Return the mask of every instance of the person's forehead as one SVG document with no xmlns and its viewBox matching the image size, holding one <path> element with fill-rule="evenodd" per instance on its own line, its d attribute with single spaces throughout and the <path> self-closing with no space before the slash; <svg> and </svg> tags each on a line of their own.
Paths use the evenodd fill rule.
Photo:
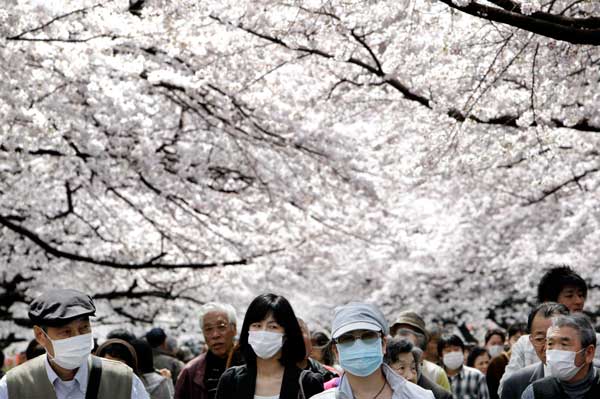
<svg viewBox="0 0 600 399">
<path fill-rule="evenodd" d="M 552 324 L 552 320 L 553 319 L 544 317 L 544 315 L 540 313 L 538 313 L 534 318 L 531 325 L 532 332 L 536 330 L 543 330 L 540 332 L 546 333 L 548 329 Z"/>
<path fill-rule="evenodd" d="M 444 346 L 443 350 L 450 351 L 461 351 L 462 349 L 461 347 L 457 345 L 449 344 Z"/>
<path fill-rule="evenodd" d="M 414 362 L 414 357 L 412 353 L 410 352 L 401 352 L 403 353 L 399 353 L 397 357 L 397 362 Z"/>
<path fill-rule="evenodd" d="M 214 322 L 223 322 L 221 321 L 227 322 L 228 320 L 228 316 L 225 312 L 219 311 L 213 311 L 206 313 L 204 317 L 204 324 Z"/>
<path fill-rule="evenodd" d="M 547 331 L 547 338 L 553 340 L 564 340 L 579 341 L 579 336 L 577 330 L 571 327 L 567 326 L 558 327 L 556 326 L 550 326 Z"/>
<path fill-rule="evenodd" d="M 566 294 L 579 293 L 583 293 L 583 290 L 580 288 L 575 286 L 569 285 L 569 286 L 562 287 L 564 288 L 560 291 L 560 294 Z"/>
</svg>

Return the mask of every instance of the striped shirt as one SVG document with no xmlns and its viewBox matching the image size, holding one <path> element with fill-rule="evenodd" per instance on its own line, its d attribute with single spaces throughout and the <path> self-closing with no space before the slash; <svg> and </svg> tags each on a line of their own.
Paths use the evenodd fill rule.
<svg viewBox="0 0 600 399">
<path fill-rule="evenodd" d="M 452 390 L 452 395 L 453 399 L 490 399 L 485 376 L 479 370 L 466 366 L 462 366 L 461 370 L 456 376 L 449 377 Z"/>
</svg>

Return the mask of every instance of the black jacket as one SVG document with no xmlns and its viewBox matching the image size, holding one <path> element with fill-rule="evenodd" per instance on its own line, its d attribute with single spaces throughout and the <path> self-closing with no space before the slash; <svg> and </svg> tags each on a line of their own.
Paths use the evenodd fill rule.
<svg viewBox="0 0 600 399">
<path fill-rule="evenodd" d="M 532 387 L 533 385 L 534 397 L 537 399 L 561 399 L 568 398 L 557 378 L 553 377 L 547 377 L 533 382 Z M 600 398 L 600 374 L 599 370 L 596 370 L 594 379 L 592 380 L 590 389 L 584 396 L 585 399 L 596 399 Z M 593 370 L 589 372 L 594 372 Z"/>
<path fill-rule="evenodd" d="M 227 369 L 220 378 L 215 399 L 254 399 L 256 377 L 256 368 L 243 365 Z M 319 374 L 308 371 L 306 371 L 303 377 L 303 385 L 305 398 L 302 398 L 299 387 L 299 380 L 302 370 L 297 367 L 285 367 L 279 399 L 308 399 L 314 395 L 323 391 L 323 377 Z"/>
<path fill-rule="evenodd" d="M 418 380 L 416 384 L 427 390 L 431 390 L 435 398 L 436 399 L 452 399 L 452 394 L 447 391 L 437 384 L 429 379 L 425 375 L 421 374 L 420 378 Z"/>
</svg>

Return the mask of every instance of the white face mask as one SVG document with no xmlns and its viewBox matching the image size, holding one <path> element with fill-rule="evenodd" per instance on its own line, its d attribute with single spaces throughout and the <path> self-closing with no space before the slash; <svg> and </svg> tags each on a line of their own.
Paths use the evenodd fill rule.
<svg viewBox="0 0 600 399">
<path fill-rule="evenodd" d="M 463 365 L 464 361 L 464 355 L 462 352 L 456 351 L 454 352 L 450 352 L 443 355 L 443 362 L 447 369 L 451 370 L 455 370 L 459 368 Z"/>
<path fill-rule="evenodd" d="M 282 348 L 283 342 L 283 333 L 266 331 L 249 331 L 248 342 L 257 356 L 263 359 L 268 359 L 272 357 Z"/>
<path fill-rule="evenodd" d="M 49 358 L 60 367 L 68 370 L 72 370 L 80 367 L 90 354 L 93 347 L 93 338 L 91 333 L 76 336 L 64 339 L 56 340 L 51 339 L 46 333 L 44 333 L 51 343 L 54 351 L 54 355 L 53 357 L 48 354 Z"/>
<path fill-rule="evenodd" d="M 488 352 L 489 352 L 491 358 L 495 357 L 501 354 L 504 350 L 504 345 L 493 345 L 488 348 Z"/>
<path fill-rule="evenodd" d="M 580 366 L 575 366 L 575 358 L 578 353 L 584 351 L 585 349 L 578 351 L 579 352 L 552 349 L 546 351 L 546 361 L 552 376 L 564 381 L 569 381 L 582 369 L 585 364 L 585 362 Z"/>
</svg>

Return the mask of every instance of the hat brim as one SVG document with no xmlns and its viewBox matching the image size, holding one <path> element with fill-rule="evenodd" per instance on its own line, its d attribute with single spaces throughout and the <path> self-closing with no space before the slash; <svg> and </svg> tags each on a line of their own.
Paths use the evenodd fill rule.
<svg viewBox="0 0 600 399">
<path fill-rule="evenodd" d="M 400 320 L 391 325 L 391 329 L 396 329 L 400 328 L 399 325 L 403 325 L 412 327 L 419 331 L 414 331 L 422 335 L 426 336 L 427 332 L 422 329 L 422 327 L 411 321 L 401 320 Z"/>
<path fill-rule="evenodd" d="M 337 338 L 343 334 L 350 331 L 359 330 L 382 331 L 381 326 L 373 323 L 365 322 L 356 322 L 354 323 L 350 323 L 346 325 L 342 326 L 332 333 L 332 338 Z"/>
</svg>

